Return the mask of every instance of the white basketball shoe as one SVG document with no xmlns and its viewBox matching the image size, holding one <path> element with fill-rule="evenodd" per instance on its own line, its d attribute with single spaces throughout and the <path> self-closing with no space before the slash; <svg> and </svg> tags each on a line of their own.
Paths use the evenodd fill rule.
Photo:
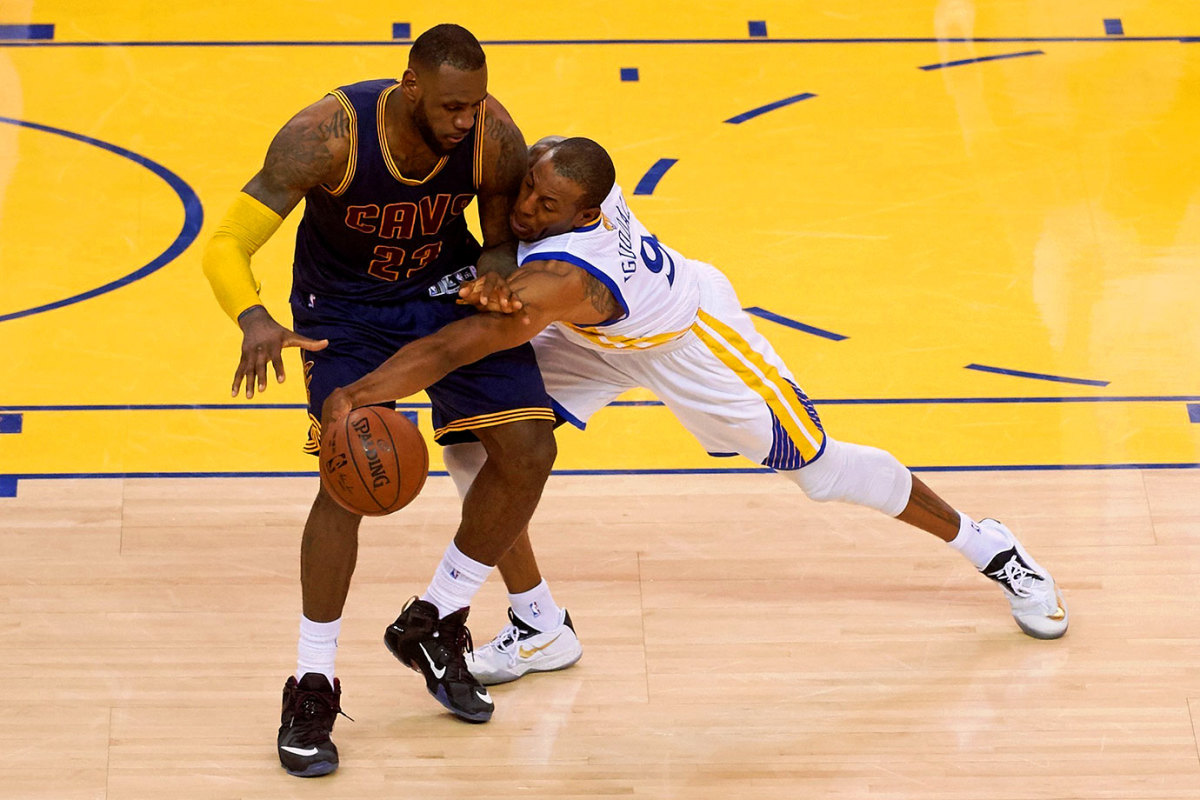
<svg viewBox="0 0 1200 800">
<path fill-rule="evenodd" d="M 474 658 L 467 660 L 468 669 L 482 685 L 493 685 L 513 681 L 528 673 L 561 670 L 574 664 L 582 657 L 582 647 L 575 633 L 570 616 L 565 610 L 558 626 L 550 631 L 541 632 L 526 625 L 510 608 L 507 613 L 511 622 L 491 642 L 474 650 Z"/>
<path fill-rule="evenodd" d="M 1068 614 L 1065 602 L 1050 573 L 1036 563 L 1006 526 L 994 519 L 984 519 L 978 524 L 996 532 L 1007 540 L 1011 546 L 999 552 L 980 572 L 999 584 L 1010 602 L 1013 617 L 1023 632 L 1032 637 L 1040 639 L 1056 639 L 1064 635 L 1068 627 Z"/>
</svg>

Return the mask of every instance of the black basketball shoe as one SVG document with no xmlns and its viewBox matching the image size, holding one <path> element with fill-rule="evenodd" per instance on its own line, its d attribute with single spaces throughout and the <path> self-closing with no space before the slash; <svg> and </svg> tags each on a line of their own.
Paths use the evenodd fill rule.
<svg viewBox="0 0 1200 800">
<path fill-rule="evenodd" d="M 464 655 L 473 650 L 470 634 L 464 623 L 470 608 L 465 607 L 439 620 L 438 608 L 429 602 L 413 598 L 385 633 L 384 641 L 390 652 L 406 666 L 424 675 L 428 692 L 456 716 L 466 721 L 482 723 L 491 719 L 494 707 L 490 694 L 469 671 Z"/>
<path fill-rule="evenodd" d="M 281 763 L 289 774 L 301 777 L 316 777 L 331 773 L 338 768 L 338 751 L 330 737 L 336 717 L 340 712 L 340 682 L 336 678 L 332 689 L 325 675 L 318 673 L 306 673 L 298 683 L 294 676 L 288 678 L 283 691 L 281 722 L 278 735 L 278 752 Z"/>
</svg>

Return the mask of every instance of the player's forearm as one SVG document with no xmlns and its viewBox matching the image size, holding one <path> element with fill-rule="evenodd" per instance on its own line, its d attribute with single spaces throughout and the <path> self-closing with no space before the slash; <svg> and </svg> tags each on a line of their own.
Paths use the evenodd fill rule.
<svg viewBox="0 0 1200 800">
<path fill-rule="evenodd" d="M 474 362 L 492 353 L 516 345 L 504 343 L 503 338 L 488 333 L 494 326 L 486 316 L 477 316 L 464 319 L 447 326 L 436 333 L 406 345 L 375 370 L 344 388 L 354 407 L 382 403 L 404 398 L 427 388 L 455 369 Z"/>
<path fill-rule="evenodd" d="M 203 270 L 219 303 L 229 316 L 236 321 L 243 312 L 260 304 L 257 282 L 251 269 L 251 257 L 277 229 L 283 220 L 280 216 L 255 198 L 243 192 L 237 198 L 205 249 L 202 260 Z"/>
</svg>

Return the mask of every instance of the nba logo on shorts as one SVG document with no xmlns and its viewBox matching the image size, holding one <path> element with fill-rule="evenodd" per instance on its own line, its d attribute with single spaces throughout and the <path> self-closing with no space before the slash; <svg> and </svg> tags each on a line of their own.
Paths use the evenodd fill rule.
<svg viewBox="0 0 1200 800">
<path fill-rule="evenodd" d="M 532 617 L 536 618 L 540 616 L 541 612 L 536 601 L 529 604 L 529 609 L 531 613 Z"/>
</svg>

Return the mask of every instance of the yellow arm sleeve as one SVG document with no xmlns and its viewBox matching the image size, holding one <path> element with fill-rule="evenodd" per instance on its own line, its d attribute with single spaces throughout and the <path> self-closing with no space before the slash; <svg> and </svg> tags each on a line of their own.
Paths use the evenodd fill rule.
<svg viewBox="0 0 1200 800">
<path fill-rule="evenodd" d="M 258 292 L 260 288 L 251 270 L 250 261 L 252 256 L 281 225 L 282 217 L 247 193 L 241 192 L 206 247 L 202 258 L 203 270 L 222 309 L 236 322 L 239 315 L 248 309 L 261 304 Z"/>
</svg>

